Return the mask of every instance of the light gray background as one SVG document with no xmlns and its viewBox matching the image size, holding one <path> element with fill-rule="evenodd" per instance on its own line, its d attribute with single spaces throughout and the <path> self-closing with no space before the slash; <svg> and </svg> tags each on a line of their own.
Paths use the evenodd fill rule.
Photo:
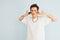
<svg viewBox="0 0 60 40">
<path fill-rule="evenodd" d="M 20 22 L 18 19 L 19 16 L 24 14 L 26 10 L 29 10 L 29 6 L 33 3 L 37 3 L 39 5 L 40 9 L 40 10 L 44 10 L 44 11 L 53 15 L 57 17 L 58 21 L 55 23 L 49 24 L 46 28 L 45 26 L 46 36 L 46 40 L 60 40 L 60 0 L 0 0 L 0 40 L 25 40 L 26 38 L 26 25 Z"/>
</svg>

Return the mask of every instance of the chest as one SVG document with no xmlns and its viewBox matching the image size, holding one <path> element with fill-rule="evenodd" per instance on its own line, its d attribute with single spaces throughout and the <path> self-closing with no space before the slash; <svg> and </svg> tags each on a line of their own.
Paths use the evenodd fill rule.
<svg viewBox="0 0 60 40">
<path fill-rule="evenodd" d="M 27 25 L 35 27 L 36 26 L 44 26 L 44 19 L 42 17 L 38 17 L 38 19 L 31 20 L 33 19 L 31 18 L 27 19 Z"/>
</svg>

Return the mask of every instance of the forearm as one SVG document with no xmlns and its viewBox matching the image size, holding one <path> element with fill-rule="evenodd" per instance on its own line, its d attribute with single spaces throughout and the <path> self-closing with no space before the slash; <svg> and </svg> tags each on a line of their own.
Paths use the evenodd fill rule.
<svg viewBox="0 0 60 40">
<path fill-rule="evenodd" d="M 29 15 L 30 14 L 26 13 L 18 18 L 20 19 L 18 20 L 22 21 L 24 18 L 25 17 Z"/>
<path fill-rule="evenodd" d="M 22 21 L 24 19 L 25 15 L 23 15 L 19 17 L 19 20 Z"/>
<path fill-rule="evenodd" d="M 52 14 L 42 13 L 48 17 L 54 22 L 57 20 L 55 16 L 51 15 Z"/>
<path fill-rule="evenodd" d="M 48 17 L 51 18 L 52 21 L 55 22 L 57 20 L 56 17 L 52 16 L 54 15 L 47 14 Z"/>
</svg>

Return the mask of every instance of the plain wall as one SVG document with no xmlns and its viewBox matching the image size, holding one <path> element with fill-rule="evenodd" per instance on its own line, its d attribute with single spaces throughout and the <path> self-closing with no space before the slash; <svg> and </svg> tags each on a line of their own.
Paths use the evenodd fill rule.
<svg viewBox="0 0 60 40">
<path fill-rule="evenodd" d="M 42 10 L 53 15 L 57 17 L 57 19 L 58 19 L 56 23 L 49 24 L 46 28 L 45 26 L 46 36 L 46 40 L 60 40 L 60 5 L 59 7 L 60 3 L 60 0 L 0 0 L 0 40 L 25 40 L 26 38 L 26 25 L 22 23 L 18 20 L 18 17 L 22 15 L 27 11 L 25 10 L 29 10 L 30 5 L 34 3 L 38 4 L 40 8 L 40 10 Z"/>
</svg>

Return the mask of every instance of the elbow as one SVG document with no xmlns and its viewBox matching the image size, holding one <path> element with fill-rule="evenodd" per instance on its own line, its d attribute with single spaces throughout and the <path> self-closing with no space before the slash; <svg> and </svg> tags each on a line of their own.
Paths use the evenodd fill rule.
<svg viewBox="0 0 60 40">
<path fill-rule="evenodd" d="M 57 22 L 57 18 L 53 18 L 52 21 L 53 22 Z"/>
<path fill-rule="evenodd" d="M 18 20 L 21 21 L 20 17 L 19 16 Z"/>
</svg>

